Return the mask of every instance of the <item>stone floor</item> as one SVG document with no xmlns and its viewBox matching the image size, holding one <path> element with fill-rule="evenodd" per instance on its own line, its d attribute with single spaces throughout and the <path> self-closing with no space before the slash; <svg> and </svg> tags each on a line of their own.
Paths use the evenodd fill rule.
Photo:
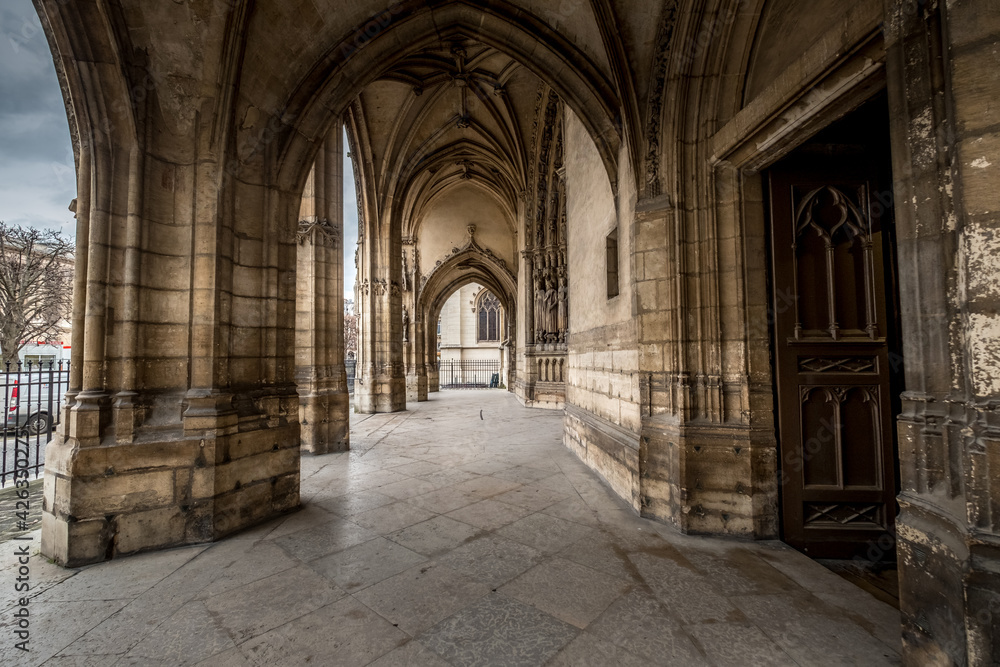
<svg viewBox="0 0 1000 667">
<path fill-rule="evenodd" d="M 33 557 L 30 654 L 13 649 L 13 540 L 0 545 L 0 665 L 17 665 L 377 665 L 873 665 L 898 663 L 899 612 L 781 543 L 687 537 L 635 515 L 561 443 L 561 414 L 521 408 L 510 394 L 498 391 L 440 392 L 406 413 L 355 417 L 352 427 L 353 452 L 302 459 L 302 510 L 215 544 L 142 555 L 76 570 L 63 569 Z M 28 534 L 37 549 L 38 532 Z"/>
</svg>

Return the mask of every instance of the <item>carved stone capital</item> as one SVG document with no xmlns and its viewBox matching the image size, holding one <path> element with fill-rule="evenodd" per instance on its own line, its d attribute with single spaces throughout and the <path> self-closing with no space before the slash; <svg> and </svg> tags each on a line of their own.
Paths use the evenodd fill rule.
<svg viewBox="0 0 1000 667">
<path fill-rule="evenodd" d="M 314 220 L 304 220 L 300 221 L 297 233 L 297 240 L 300 245 L 307 243 L 329 247 L 338 247 L 341 240 L 341 231 L 326 219 L 318 219 Z"/>
</svg>

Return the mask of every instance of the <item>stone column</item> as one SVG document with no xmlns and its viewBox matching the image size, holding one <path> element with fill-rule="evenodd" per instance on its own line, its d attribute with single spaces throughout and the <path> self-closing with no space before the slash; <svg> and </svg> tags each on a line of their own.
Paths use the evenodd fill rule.
<svg viewBox="0 0 1000 667">
<path fill-rule="evenodd" d="M 533 399 L 533 388 L 537 377 L 533 360 L 535 334 L 534 319 L 535 321 L 534 308 L 535 292 L 533 274 L 533 252 L 529 250 L 522 250 L 518 285 L 520 292 L 518 308 L 518 329 L 516 353 L 522 361 L 517 366 L 517 374 L 513 389 L 516 396 L 521 403 L 526 403 Z M 525 238 L 529 235 L 521 235 Z"/>
<path fill-rule="evenodd" d="M 363 350 L 357 370 L 357 379 L 355 385 L 355 407 L 359 413 L 385 413 L 406 410 L 406 380 L 403 363 L 401 270 L 400 266 L 401 242 L 397 231 L 395 237 L 390 232 L 388 223 L 381 225 L 366 211 L 363 227 L 365 231 L 361 252 L 359 299 L 361 303 L 360 313 L 359 350 Z"/>
<path fill-rule="evenodd" d="M 344 363 L 343 270 L 342 138 L 338 127 L 331 132 L 317 157 L 304 190 L 301 204 L 297 254 L 296 349 L 296 377 L 300 402 L 299 412 L 302 450 L 316 455 L 349 449 L 349 416 L 350 404 Z"/>
<path fill-rule="evenodd" d="M 38 2 L 62 76 L 78 162 L 77 243 L 74 289 L 71 379 L 58 432 L 46 448 L 41 553 L 62 565 L 77 566 L 144 551 L 212 541 L 299 505 L 299 428 L 294 379 L 295 235 L 300 194 L 274 185 L 261 151 L 234 137 L 224 119 L 236 117 L 228 94 L 215 99 L 207 88 L 201 100 L 219 122 L 189 122 L 172 102 L 179 99 L 164 81 L 220 81 L 219 58 L 208 45 L 223 43 L 205 26 L 206 57 L 197 62 L 166 58 L 154 62 L 130 50 L 121 71 L 113 71 L 92 54 L 116 51 L 116 35 L 103 32 L 107 17 L 94 3 Z M 248 116 L 240 130 L 260 135 L 266 121 Z M 142 88 L 131 86 L 122 70 L 143 71 Z M 212 62 L 210 74 L 199 68 Z"/>
<path fill-rule="evenodd" d="M 224 180 L 219 164 L 184 145 L 171 152 L 154 141 L 175 137 L 166 128 L 152 129 L 152 147 L 89 145 L 81 154 L 78 209 L 79 216 L 71 389 L 60 430 L 46 450 L 41 551 L 61 565 L 77 566 L 142 551 L 212 541 L 299 505 L 299 431 L 292 358 L 294 326 L 295 221 L 299 199 L 287 192 L 261 197 L 264 187 Z M 139 183 L 154 183 L 171 197 L 146 197 Z M 112 196 L 111 182 L 120 183 L 128 198 Z"/>
<path fill-rule="evenodd" d="M 418 305 L 420 276 L 419 267 L 419 255 L 416 236 L 403 239 L 402 289 L 405 312 L 403 318 L 404 349 L 406 360 L 406 385 L 408 401 L 427 401 L 428 385 L 426 366 L 424 356 L 424 326 L 423 317 Z"/>
<path fill-rule="evenodd" d="M 424 401 L 428 400 L 428 378 L 425 347 L 425 323 L 418 313 L 411 323 L 410 341 L 412 365 L 407 377 L 407 400 Z"/>
<path fill-rule="evenodd" d="M 885 26 L 904 357 L 906 390 L 898 423 L 901 492 L 897 536 L 904 655 L 907 664 L 991 665 L 1000 662 L 1000 379 L 997 339 L 1000 328 L 1000 265 L 997 260 L 1000 231 L 1000 148 L 1000 81 L 996 76 L 1000 20 L 988 3 L 971 0 L 920 3 L 902 0 L 888 0 Z"/>
<path fill-rule="evenodd" d="M 427 314 L 423 313 L 423 318 L 425 322 L 423 329 L 424 351 L 422 358 L 423 363 L 428 385 L 428 393 L 432 393 L 440 391 L 439 382 L 439 375 L 437 363 L 437 317 L 427 319 Z"/>
</svg>

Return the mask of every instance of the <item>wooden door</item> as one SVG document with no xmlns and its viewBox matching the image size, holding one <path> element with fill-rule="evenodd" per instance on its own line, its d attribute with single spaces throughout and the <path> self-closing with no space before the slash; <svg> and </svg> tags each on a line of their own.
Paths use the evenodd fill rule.
<svg viewBox="0 0 1000 667">
<path fill-rule="evenodd" d="M 858 554 L 881 560 L 895 559 L 891 538 L 896 510 L 896 464 L 894 438 L 894 394 L 900 359 L 890 351 L 895 323 L 891 319 L 893 281 L 885 266 L 891 266 L 891 212 L 884 203 L 890 182 L 871 158 L 809 155 L 781 163 L 767 174 L 770 201 L 773 322 L 778 411 L 784 541 L 814 557 L 846 558 Z"/>
</svg>

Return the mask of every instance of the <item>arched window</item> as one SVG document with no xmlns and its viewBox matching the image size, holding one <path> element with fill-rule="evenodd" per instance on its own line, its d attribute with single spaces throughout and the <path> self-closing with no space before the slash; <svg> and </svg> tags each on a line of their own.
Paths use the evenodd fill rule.
<svg viewBox="0 0 1000 667">
<path fill-rule="evenodd" d="M 477 340 L 481 342 L 499 342 L 500 338 L 500 303 L 495 295 L 488 291 L 479 299 L 477 308 L 478 322 L 478 333 Z"/>
</svg>

